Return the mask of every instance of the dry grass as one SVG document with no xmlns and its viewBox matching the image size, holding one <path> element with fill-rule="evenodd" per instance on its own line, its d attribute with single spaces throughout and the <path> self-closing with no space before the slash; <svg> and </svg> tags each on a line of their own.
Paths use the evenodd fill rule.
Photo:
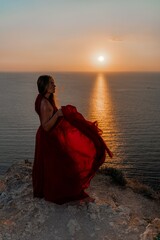
<svg viewBox="0 0 160 240">
<path fill-rule="evenodd" d="M 104 167 L 102 168 L 100 168 L 98 172 L 100 173 L 111 177 L 113 182 L 118 185 L 124 186 L 128 183 L 127 182 L 121 170 L 114 168 L 108 167 L 110 168 Z"/>
<path fill-rule="evenodd" d="M 139 182 L 138 180 L 132 179 L 126 179 L 122 171 L 118 169 L 109 167 L 104 166 L 106 167 L 101 167 L 98 171 L 98 173 L 103 174 L 112 178 L 113 183 L 114 183 L 121 186 L 125 186 L 130 188 L 136 193 L 142 194 L 144 196 L 151 199 L 160 200 L 160 192 L 158 192 L 154 191 L 151 187 Z"/>
<path fill-rule="evenodd" d="M 160 240 L 160 233 L 158 233 L 158 235 L 153 239 L 156 240 Z"/>
<path fill-rule="evenodd" d="M 127 180 L 128 184 L 127 182 L 128 187 L 129 187 L 135 192 L 141 194 L 146 197 L 152 199 L 160 200 L 160 192 L 158 192 L 154 191 L 151 187 L 139 182 L 140 181 L 134 180 L 129 180 L 131 179 Z"/>
</svg>

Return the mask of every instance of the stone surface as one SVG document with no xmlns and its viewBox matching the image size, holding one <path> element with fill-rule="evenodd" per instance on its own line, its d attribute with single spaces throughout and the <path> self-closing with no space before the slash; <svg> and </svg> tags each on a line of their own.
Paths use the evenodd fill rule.
<svg viewBox="0 0 160 240">
<path fill-rule="evenodd" d="M 13 165 L 0 182 L 0 240 L 43 240 L 76 240 L 102 240 L 100 239 L 109 240 L 147 240 L 154 239 L 160 232 L 160 211 L 159 200 L 148 199 L 141 195 L 133 192 L 131 188 L 128 186 L 124 188 L 113 184 L 109 177 L 101 174 L 97 174 L 92 181 L 90 187 L 87 191 L 91 197 L 95 199 L 94 203 L 88 199 L 59 205 L 32 197 L 32 186 L 31 177 L 32 167 L 31 163 L 27 162 L 25 163 L 17 164 Z"/>
</svg>

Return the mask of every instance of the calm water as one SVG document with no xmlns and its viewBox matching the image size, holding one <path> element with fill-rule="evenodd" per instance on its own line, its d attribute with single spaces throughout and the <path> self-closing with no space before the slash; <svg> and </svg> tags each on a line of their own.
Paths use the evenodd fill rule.
<svg viewBox="0 0 160 240">
<path fill-rule="evenodd" d="M 91 120 L 97 120 L 101 129 L 103 130 L 103 137 L 114 154 L 114 160 L 106 159 L 107 165 L 122 169 L 128 177 L 133 177 L 145 182 L 158 189 L 160 184 L 160 88 L 160 73 L 124 73 L 118 74 L 74 73 L 54 73 L 56 84 L 56 96 L 58 106 L 69 104 L 75 105 L 80 112 L 87 118 Z M 37 129 L 39 125 L 39 121 L 38 117 L 34 111 L 34 103 L 37 93 L 37 88 L 36 83 L 39 73 L 0 73 L 0 174 L 3 174 L 6 170 L 14 161 L 28 159 L 33 161 L 36 128 Z"/>
</svg>

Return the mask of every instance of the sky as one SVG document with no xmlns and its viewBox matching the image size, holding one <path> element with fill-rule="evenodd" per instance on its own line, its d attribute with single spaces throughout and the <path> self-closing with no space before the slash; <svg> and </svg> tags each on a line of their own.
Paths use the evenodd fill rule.
<svg viewBox="0 0 160 240">
<path fill-rule="evenodd" d="M 117 72 L 122 71 L 160 71 L 160 0 L 56 0 L 0 0 L 0 71 L 88 71 L 113 71 Z"/>
</svg>

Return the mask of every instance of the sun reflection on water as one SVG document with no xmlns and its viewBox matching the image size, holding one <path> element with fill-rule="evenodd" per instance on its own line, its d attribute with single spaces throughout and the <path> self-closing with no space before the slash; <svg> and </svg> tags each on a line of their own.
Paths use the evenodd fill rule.
<svg viewBox="0 0 160 240">
<path fill-rule="evenodd" d="M 122 162 L 122 158 L 119 154 L 120 141 L 118 136 L 120 132 L 117 127 L 115 120 L 113 105 L 111 95 L 111 93 L 108 85 L 108 81 L 104 74 L 98 74 L 95 80 L 95 81 L 91 94 L 90 103 L 89 114 L 89 118 L 93 121 L 97 121 L 99 127 L 103 132 L 102 136 L 103 138 L 114 155 L 113 159 L 111 161 L 108 157 L 106 161 L 108 165 L 114 167 L 114 163 L 115 164 L 117 168 L 121 166 Z"/>
</svg>

